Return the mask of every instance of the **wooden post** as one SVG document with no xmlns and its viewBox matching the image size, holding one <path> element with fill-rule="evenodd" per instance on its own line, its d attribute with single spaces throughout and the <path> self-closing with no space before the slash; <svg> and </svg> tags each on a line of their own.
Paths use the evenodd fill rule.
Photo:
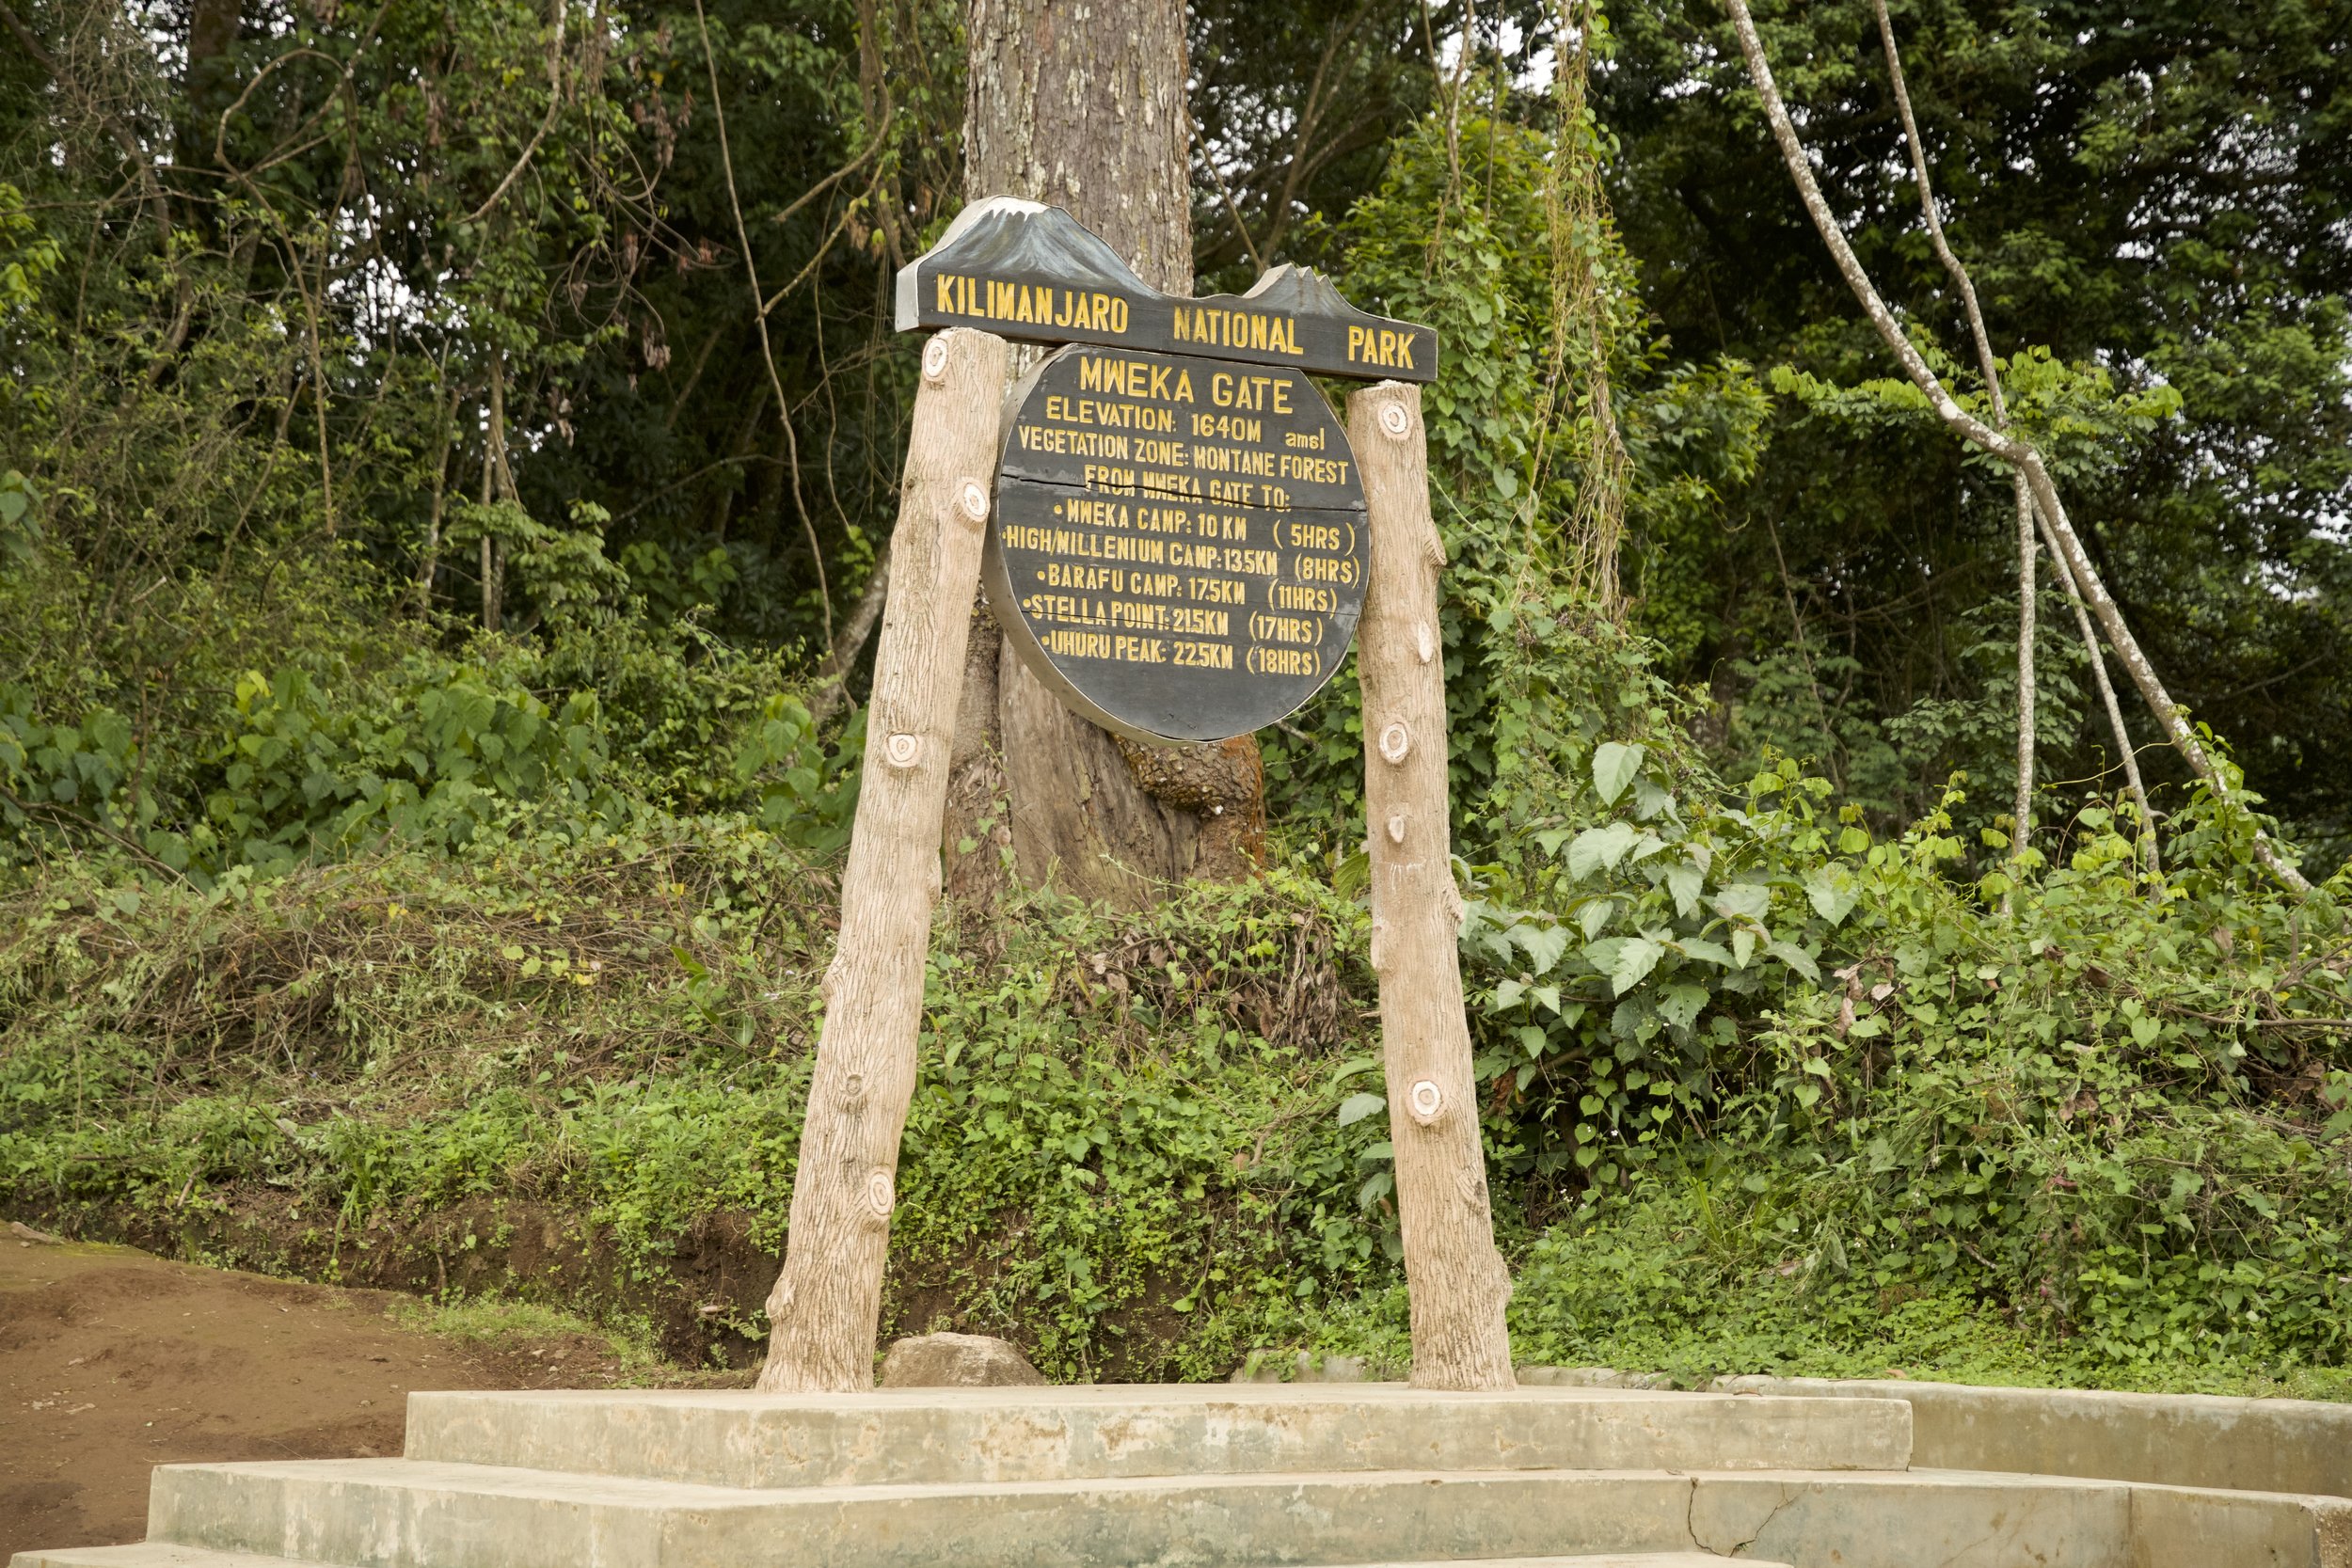
<svg viewBox="0 0 2352 1568">
<path fill-rule="evenodd" d="M 877 655 L 860 797 L 846 872 L 837 950 L 822 985 L 825 1007 L 790 1207 L 785 1263 L 767 1305 L 773 1331 L 758 1387 L 774 1391 L 851 1391 L 870 1388 L 899 1143 L 916 1078 L 916 1049 L 930 920 L 940 893 L 942 820 L 966 642 L 991 503 L 1007 358 L 1005 341 L 973 329 L 946 329 L 926 344 L 891 554 L 892 579 Z"/>
<path fill-rule="evenodd" d="M 1457 951 L 1462 903 L 1451 871 L 1446 712 L 1437 584 L 1445 555 L 1429 507 L 1425 442 L 1419 387 L 1384 381 L 1349 397 L 1349 433 L 1366 491 L 1370 542 L 1369 582 L 1359 639 L 1373 914 L 1372 961 L 1377 974 L 1395 1179 L 1408 1291 L 1414 1386 L 1448 1389 L 1498 1389 L 1516 1386 L 1503 1314 L 1512 1284 L 1494 1243 Z"/>
</svg>

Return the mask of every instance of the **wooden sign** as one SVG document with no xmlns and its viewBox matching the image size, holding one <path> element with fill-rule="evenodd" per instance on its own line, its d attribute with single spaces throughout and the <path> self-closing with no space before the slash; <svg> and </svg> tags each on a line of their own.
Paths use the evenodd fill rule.
<svg viewBox="0 0 2352 1568">
<path fill-rule="evenodd" d="M 1428 382 L 1436 376 L 1438 344 L 1434 328 L 1372 315 L 1354 307 L 1313 270 L 1285 265 L 1269 270 L 1247 294 L 1186 298 L 1164 294 L 1140 279 L 1110 246 L 1062 210 L 1009 198 L 993 198 L 965 208 L 937 245 L 898 272 L 897 283 L 897 328 L 972 326 L 1007 338 L 1053 343 L 1086 342 L 1150 352 L 1194 354 L 1357 379 Z"/>
<path fill-rule="evenodd" d="M 1016 653 L 1062 700 L 1104 728 L 1144 741 L 1209 741 L 1247 734 L 1294 712 L 1338 670 L 1363 608 L 1368 557 L 1364 493 L 1345 430 L 1303 372 L 1187 356 L 1139 354 L 1075 344 L 1045 360 L 1017 389 L 997 478 L 996 511 L 981 569 L 990 605 Z"/>
</svg>

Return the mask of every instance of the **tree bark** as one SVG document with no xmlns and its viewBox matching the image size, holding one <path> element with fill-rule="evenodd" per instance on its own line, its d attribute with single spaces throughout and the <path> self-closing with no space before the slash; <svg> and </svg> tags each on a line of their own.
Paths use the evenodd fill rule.
<svg viewBox="0 0 2352 1568">
<path fill-rule="evenodd" d="M 1263 834 L 1263 772 L 1254 737 L 1181 748 L 1144 747 L 1118 739 L 1066 709 L 1008 648 L 987 616 L 976 617 L 946 831 L 949 888 L 960 900 L 999 896 L 1013 879 L 1128 908 L 1149 903 L 1186 878 L 1236 878 L 1255 863 Z M 1181 0 L 1098 0 L 1083 8 L 1042 0 L 970 0 L 966 200 L 1005 194 L 1058 205 L 1104 237 L 1150 284 L 1187 295 L 1193 281 L 1184 9 Z"/>
<path fill-rule="evenodd" d="M 2037 543 L 2034 506 L 2022 472 L 2012 474 L 2019 556 L 2020 604 L 2017 649 L 2017 682 L 2016 781 L 2011 860 L 2021 858 L 2030 845 L 2036 765 L 2037 720 L 2037 684 L 2035 652 L 2037 626 Z"/>
<path fill-rule="evenodd" d="M 2137 762 L 2137 752 L 2106 664 L 2104 651 L 2061 555 L 2044 524 L 2043 538 L 2052 549 L 2059 590 L 2068 596 L 2096 687 L 2099 691 L 2139 820 L 2138 833 L 2148 878 L 2160 882 L 2163 873 L 2157 824 Z M 2158 896 L 2158 891 L 2152 886 L 2151 896 Z"/>
<path fill-rule="evenodd" d="M 1358 390 L 1349 400 L 1349 432 L 1366 489 L 1371 561 L 1357 655 L 1362 696 L 1373 917 L 1372 961 L 1377 974 L 1394 1173 L 1406 1273 L 1415 1386 L 1495 1390 L 1516 1386 L 1503 1314 L 1512 1284 L 1494 1242 L 1458 958 L 1462 902 L 1451 868 L 1446 711 L 1437 589 L 1444 551 L 1430 514 L 1420 388 L 1391 382 Z"/>
<path fill-rule="evenodd" d="M 940 832 L 973 598 L 988 517 L 1007 353 L 1004 340 L 968 329 L 948 329 L 927 345 L 892 546 L 894 569 L 871 691 L 862 786 L 847 867 L 837 949 L 822 986 L 825 1007 L 789 1210 L 785 1264 L 767 1306 L 773 1331 L 758 1387 L 777 1391 L 849 1391 L 869 1389 L 900 1138 L 917 1075 L 916 1051 L 930 922 L 941 890 Z"/>
</svg>

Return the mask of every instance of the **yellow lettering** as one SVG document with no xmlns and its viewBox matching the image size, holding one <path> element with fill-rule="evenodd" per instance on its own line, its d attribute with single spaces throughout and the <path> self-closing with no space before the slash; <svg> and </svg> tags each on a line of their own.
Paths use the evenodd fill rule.
<svg viewBox="0 0 2352 1568">
<path fill-rule="evenodd" d="M 1172 400 L 1191 403 L 1196 401 L 1194 392 L 1187 371 L 1180 369 L 1177 382 Z"/>
<path fill-rule="evenodd" d="M 952 275 L 935 274 L 936 309 L 943 312 L 953 311 L 953 298 Z"/>
<path fill-rule="evenodd" d="M 1273 411 L 1279 415 L 1287 415 L 1292 411 L 1289 401 L 1290 384 L 1285 380 L 1277 379 L 1272 383 L 1273 400 Z"/>
</svg>

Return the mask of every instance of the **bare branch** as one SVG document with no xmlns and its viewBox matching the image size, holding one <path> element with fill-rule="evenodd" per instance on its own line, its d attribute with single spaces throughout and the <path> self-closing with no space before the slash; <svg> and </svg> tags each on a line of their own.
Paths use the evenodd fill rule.
<svg viewBox="0 0 2352 1568">
<path fill-rule="evenodd" d="M 516 180 L 525 172 L 560 115 L 562 104 L 562 67 L 568 18 L 569 0 L 553 0 L 555 19 L 548 57 L 549 101 L 546 115 L 515 164 L 485 200 L 465 220 L 469 223 L 479 221 L 495 208 Z"/>
<path fill-rule="evenodd" d="M 1212 150 L 1208 148 L 1197 123 L 1193 120 L 1187 103 L 1185 110 L 1191 141 L 1201 150 L 1202 162 L 1210 172 L 1236 232 L 1252 261 L 1262 274 L 1266 268 L 1265 261 L 1248 230 Z"/>
<path fill-rule="evenodd" d="M 4 0 L 0 0 L 0 25 L 16 38 L 30 58 L 70 96 L 82 100 L 129 162 L 147 200 L 153 206 L 167 245 L 174 232 L 169 200 L 151 162 L 135 132 L 116 116 L 104 112 L 75 78 L 68 73 L 40 40 Z"/>
<path fill-rule="evenodd" d="M 1947 242 L 1932 190 L 1923 143 L 1917 129 L 1885 0 L 1873 0 L 1876 17 L 1888 66 L 1891 85 L 1904 130 L 1926 226 L 1933 250 L 1959 289 L 1997 425 L 2008 426 L 2008 412 L 1985 323 L 1972 279 Z"/>
<path fill-rule="evenodd" d="M 1747 69 L 1803 203 L 1848 285 L 1887 347 L 1942 420 L 1963 437 L 2020 469 L 2077 589 L 2177 752 L 2220 802 L 2242 806 L 2237 790 L 2209 753 L 2140 647 L 2081 544 L 2041 453 L 2029 441 L 1990 426 L 1963 408 L 1908 338 L 1867 274 L 1826 201 L 1771 71 L 1746 0 L 1724 0 L 1737 32 Z M 2274 841 L 2257 825 L 2253 844 L 2257 859 L 2297 895 L 2309 895 L 2312 884 L 2280 854 Z"/>
<path fill-rule="evenodd" d="M 712 106 L 731 213 L 742 252 L 763 363 L 772 388 L 788 450 L 790 491 L 809 546 L 818 578 L 824 640 L 829 649 L 834 641 L 834 620 L 823 554 L 800 486 L 798 439 L 791 423 L 789 404 L 777 371 L 755 262 L 738 192 L 722 97 L 702 0 L 694 2 L 712 100 Z"/>
<path fill-rule="evenodd" d="M 2140 817 L 2140 836 L 2150 878 L 2162 878 L 2162 863 L 2156 821 L 2137 762 L 2137 750 L 2130 736 L 2114 686 L 2106 668 L 2105 656 L 2090 616 L 2074 588 L 2065 559 L 2037 512 L 2037 521 L 2053 554 L 2058 586 L 2068 598 L 2109 724 L 2131 794 Z"/>
</svg>

